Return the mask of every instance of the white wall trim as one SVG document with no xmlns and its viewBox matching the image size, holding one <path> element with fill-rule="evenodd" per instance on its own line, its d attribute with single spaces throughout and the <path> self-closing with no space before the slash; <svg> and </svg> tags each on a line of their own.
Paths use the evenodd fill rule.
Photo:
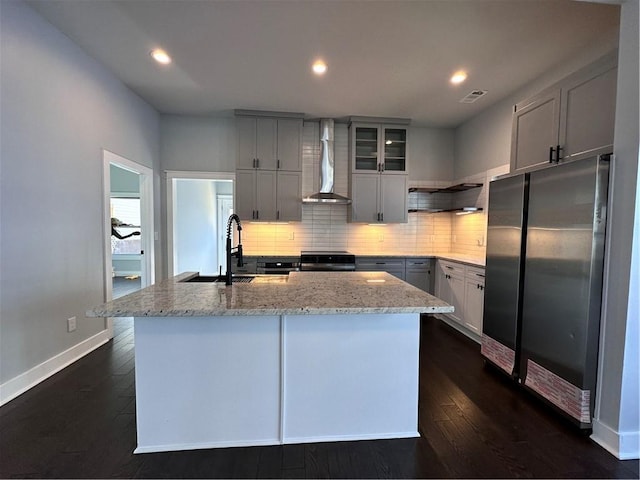
<svg viewBox="0 0 640 480">
<path fill-rule="evenodd" d="M 66 367 L 109 341 L 109 335 L 108 330 L 103 330 L 97 334 L 58 354 L 25 372 L 0 385 L 0 406 L 7 403 Z"/>
<path fill-rule="evenodd" d="M 110 168 L 111 164 L 139 175 L 140 179 L 140 192 L 139 190 L 141 217 L 141 230 L 143 234 L 141 239 L 142 249 L 145 253 L 141 263 L 141 287 L 143 288 L 155 282 L 155 238 L 153 192 L 153 173 L 152 169 L 103 148 L 103 236 L 104 242 L 103 249 L 104 271 L 104 302 L 110 301 L 113 297 L 112 278 L 111 229 L 110 200 L 112 195 L 111 188 Z M 109 338 L 113 338 L 113 318 L 105 318 L 105 327 L 109 333 Z"/>
<path fill-rule="evenodd" d="M 618 432 L 597 420 L 593 420 L 593 433 L 590 438 L 617 458 L 621 460 L 640 459 L 640 432 Z"/>
</svg>

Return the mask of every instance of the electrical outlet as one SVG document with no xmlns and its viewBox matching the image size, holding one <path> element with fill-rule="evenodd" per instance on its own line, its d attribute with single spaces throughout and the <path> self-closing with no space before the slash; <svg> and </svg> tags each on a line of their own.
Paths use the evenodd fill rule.
<svg viewBox="0 0 640 480">
<path fill-rule="evenodd" d="M 68 318 L 67 322 L 68 332 L 72 332 L 76 330 L 76 317 L 74 316 L 69 318 Z"/>
<path fill-rule="evenodd" d="M 480 246 L 484 246 L 484 236 L 479 236 L 481 237 L 478 237 L 477 241 L 477 245 Z"/>
<path fill-rule="evenodd" d="M 384 242 L 384 236 L 383 234 L 379 234 L 378 239 L 379 242 Z"/>
<path fill-rule="evenodd" d="M 295 234 L 292 230 L 289 234 L 289 240 L 294 240 L 295 238 Z"/>
</svg>

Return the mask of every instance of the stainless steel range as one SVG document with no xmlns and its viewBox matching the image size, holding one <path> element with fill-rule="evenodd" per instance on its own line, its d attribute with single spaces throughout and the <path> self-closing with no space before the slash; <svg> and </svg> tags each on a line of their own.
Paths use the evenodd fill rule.
<svg viewBox="0 0 640 480">
<path fill-rule="evenodd" d="M 355 271 L 356 267 L 355 260 L 355 255 L 345 251 L 302 251 L 300 258 L 300 271 Z"/>
</svg>

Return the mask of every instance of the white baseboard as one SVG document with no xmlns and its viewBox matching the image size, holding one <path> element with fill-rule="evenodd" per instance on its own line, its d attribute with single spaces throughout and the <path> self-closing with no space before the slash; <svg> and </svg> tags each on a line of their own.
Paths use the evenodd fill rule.
<svg viewBox="0 0 640 480">
<path fill-rule="evenodd" d="M 593 432 L 590 438 L 612 454 L 617 458 L 621 460 L 625 460 L 640 459 L 640 432 L 619 432 L 604 424 L 595 419 L 593 422 Z"/>
<path fill-rule="evenodd" d="M 48 378 L 89 353 L 109 341 L 109 337 L 108 330 L 104 330 L 64 351 L 40 364 L 6 382 L 0 386 L 0 406 L 5 404 Z"/>
<path fill-rule="evenodd" d="M 417 438 L 421 435 L 415 431 L 408 432 L 375 433 L 367 434 L 339 435 L 303 437 L 289 437 L 284 439 L 283 444 L 317 443 L 326 442 L 353 441 L 367 440 L 390 439 L 413 438 Z"/>
<path fill-rule="evenodd" d="M 174 444 L 156 445 L 138 446 L 133 453 L 137 454 L 162 452 L 175 451 L 181 451 L 202 449 L 238 447 L 259 446 L 266 446 L 281 445 L 280 439 L 274 438 L 275 439 L 253 440 L 227 441 L 220 441 L 196 443 Z"/>
<path fill-rule="evenodd" d="M 435 317 L 455 329 L 469 338 L 475 341 L 476 343 L 481 344 L 481 337 L 467 328 L 461 325 L 456 321 L 452 319 L 445 314 L 434 314 Z"/>
</svg>

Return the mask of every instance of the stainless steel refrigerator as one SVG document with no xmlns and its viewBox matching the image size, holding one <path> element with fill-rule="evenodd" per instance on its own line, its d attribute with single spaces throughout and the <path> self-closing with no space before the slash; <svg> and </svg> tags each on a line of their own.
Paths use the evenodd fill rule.
<svg viewBox="0 0 640 480">
<path fill-rule="evenodd" d="M 548 402 L 582 428 L 591 429 L 595 394 L 599 336 L 610 155 L 600 155 L 592 158 L 559 165 L 523 174 L 503 177 L 491 182 L 489 192 L 485 301 L 481 352 L 486 360 L 503 370 L 527 389 Z"/>
</svg>

